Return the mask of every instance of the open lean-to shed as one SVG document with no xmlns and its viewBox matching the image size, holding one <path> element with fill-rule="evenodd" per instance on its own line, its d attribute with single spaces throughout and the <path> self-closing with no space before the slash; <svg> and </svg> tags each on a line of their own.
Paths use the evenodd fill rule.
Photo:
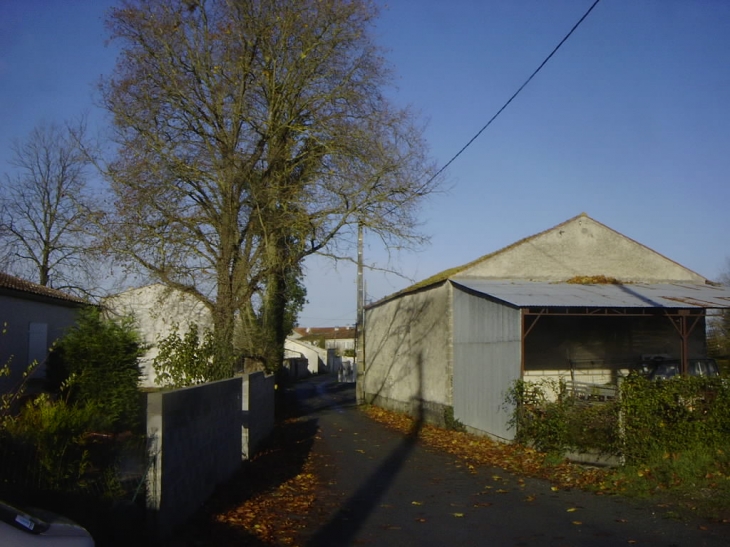
<svg viewBox="0 0 730 547">
<path fill-rule="evenodd" d="M 508 425 L 510 410 L 505 404 L 505 395 L 516 379 L 557 378 L 597 384 L 612 384 L 648 354 L 683 359 L 706 356 L 706 310 L 730 308 L 730 291 L 583 214 L 456 269 L 450 269 L 366 307 L 363 332 L 364 358 L 359 368 L 358 395 L 364 401 L 438 422 L 449 412 L 471 431 L 509 440 L 515 435 Z"/>
</svg>

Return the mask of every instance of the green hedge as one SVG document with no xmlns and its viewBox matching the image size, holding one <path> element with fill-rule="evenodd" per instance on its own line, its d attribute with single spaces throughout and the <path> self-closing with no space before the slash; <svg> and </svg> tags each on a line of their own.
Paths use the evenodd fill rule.
<svg viewBox="0 0 730 547">
<path fill-rule="evenodd" d="M 595 402 L 581 400 L 567 394 L 563 382 L 546 380 L 536 383 L 532 383 L 518 380 L 508 394 L 507 401 L 513 408 L 511 426 L 516 428 L 516 442 L 531 445 L 543 452 L 563 452 L 572 451 L 583 452 L 596 451 L 606 454 L 617 454 L 619 447 L 618 406 L 615 401 Z"/>
<path fill-rule="evenodd" d="M 726 450 L 730 443 L 730 385 L 721 378 L 680 377 L 655 382 L 633 374 L 621 382 L 618 400 L 588 401 L 576 398 L 566 393 L 564 382 L 548 381 L 529 383 L 519 379 L 508 392 L 507 402 L 512 408 L 511 426 L 516 428 L 516 441 L 533 446 L 543 452 L 594 452 L 623 456 L 627 463 L 645 462 L 653 458 L 674 455 L 691 450 Z"/>
<path fill-rule="evenodd" d="M 678 377 L 661 381 L 650 381 L 638 375 L 631 375 L 621 384 L 621 393 L 623 424 L 623 454 L 628 462 L 644 461 L 657 454 L 674 454 L 699 447 L 725 450 L 730 444 L 730 386 L 721 378 Z"/>
</svg>

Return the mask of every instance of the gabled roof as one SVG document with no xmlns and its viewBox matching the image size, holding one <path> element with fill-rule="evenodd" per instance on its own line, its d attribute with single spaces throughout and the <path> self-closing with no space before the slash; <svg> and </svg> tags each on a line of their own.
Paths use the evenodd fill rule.
<svg viewBox="0 0 730 547">
<path fill-rule="evenodd" d="M 82 299 L 55 289 L 28 281 L 5 273 L 0 273 L 0 293 L 15 296 L 19 298 L 28 298 L 50 300 L 62 302 L 70 304 L 86 304 L 86 302 Z"/>
<path fill-rule="evenodd" d="M 538 248 L 549 240 L 565 233 L 576 232 L 579 224 L 592 226 L 603 235 L 630 247 L 633 253 L 652 258 L 677 272 L 682 272 L 682 279 L 699 284 L 709 283 L 705 278 L 642 244 L 589 217 L 586 213 L 582 213 L 551 228 L 519 240 L 503 248 L 480 257 L 466 264 L 445 270 L 367 306 L 372 307 L 406 294 L 412 293 L 441 284 L 450 279 L 459 280 L 465 277 L 483 277 L 477 273 L 487 265 L 504 261 L 525 249 Z M 575 272 L 558 279 L 551 279 L 552 282 L 566 281 L 575 276 L 589 276 L 594 277 L 605 272 Z M 502 279 L 506 280 L 521 279 L 526 281 L 531 279 L 520 272 L 518 276 L 498 275 L 487 276 L 492 279 Z M 673 282 L 679 280 L 674 278 L 665 280 L 627 279 L 622 278 L 618 281 L 642 282 Z"/>
</svg>

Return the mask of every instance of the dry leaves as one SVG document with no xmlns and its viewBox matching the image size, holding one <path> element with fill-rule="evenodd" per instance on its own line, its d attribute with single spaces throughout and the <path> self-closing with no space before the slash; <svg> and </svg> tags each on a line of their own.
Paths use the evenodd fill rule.
<svg viewBox="0 0 730 547">
<path fill-rule="evenodd" d="M 459 458 L 470 468 L 477 465 L 497 467 L 516 474 L 535 477 L 549 480 L 556 485 L 552 490 L 557 491 L 559 487 L 574 488 L 589 486 L 601 488 L 606 478 L 606 474 L 604 470 L 594 468 L 590 469 L 565 462 L 556 465 L 546 463 L 545 455 L 531 448 L 513 444 L 500 443 L 485 437 L 479 437 L 462 432 L 447 430 L 424 424 L 419 433 L 419 439 L 429 446 L 443 450 Z M 373 406 L 364 407 L 364 412 L 373 419 L 403 433 L 413 432 L 413 421 L 410 417 Z M 504 480 L 498 475 L 493 475 L 492 480 L 497 481 Z"/>
</svg>

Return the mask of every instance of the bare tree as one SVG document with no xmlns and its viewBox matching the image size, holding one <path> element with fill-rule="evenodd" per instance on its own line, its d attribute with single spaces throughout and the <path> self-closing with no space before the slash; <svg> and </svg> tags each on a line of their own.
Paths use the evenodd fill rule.
<svg viewBox="0 0 730 547">
<path fill-rule="evenodd" d="M 368 0 L 189 0 L 128 0 L 107 19 L 111 35 L 122 44 L 115 74 L 102 85 L 103 100 L 114 117 L 118 154 L 107 168 L 116 206 L 103 221 L 109 228 L 107 246 L 137 263 L 167 285 L 198 297 L 212 312 L 219 364 L 230 362 L 235 316 L 240 315 L 272 368 L 279 363 L 293 295 L 301 299 L 301 262 L 310 253 L 324 253 L 337 258 L 350 254 L 358 222 L 390 243 L 421 243 L 416 214 L 421 201 L 436 189 L 421 132 L 411 112 L 391 105 L 384 93 L 392 75 L 369 33 L 377 11 Z"/>
<path fill-rule="evenodd" d="M 5 176 L 5 183 L 0 191 L 0 255 L 8 270 L 33 280 L 44 286 L 80 293 L 86 292 L 81 273 L 85 271 L 84 200 L 86 185 L 86 159 L 77 146 L 71 131 L 56 124 L 40 124 L 23 140 L 15 140 L 11 146 L 12 154 L 10 164 L 17 170 L 14 174 Z M 75 129 L 76 134 L 80 134 L 82 129 Z"/>
</svg>

